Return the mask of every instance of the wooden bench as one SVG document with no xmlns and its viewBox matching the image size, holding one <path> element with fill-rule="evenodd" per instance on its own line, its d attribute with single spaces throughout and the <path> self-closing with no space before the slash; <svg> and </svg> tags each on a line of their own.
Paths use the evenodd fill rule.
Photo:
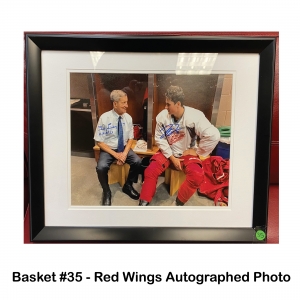
<svg viewBox="0 0 300 300">
<path fill-rule="evenodd" d="M 165 184 L 171 185 L 170 186 L 170 190 L 169 192 L 170 196 L 173 196 L 178 190 L 181 185 L 185 179 L 186 176 L 183 171 L 178 171 L 171 168 L 167 168 L 165 171 Z"/>
<path fill-rule="evenodd" d="M 121 165 L 117 165 L 115 161 L 111 166 L 108 172 L 108 183 L 110 184 L 119 183 L 121 187 L 123 187 L 127 179 L 129 171 L 129 167 L 130 168 L 128 164 Z"/>
</svg>

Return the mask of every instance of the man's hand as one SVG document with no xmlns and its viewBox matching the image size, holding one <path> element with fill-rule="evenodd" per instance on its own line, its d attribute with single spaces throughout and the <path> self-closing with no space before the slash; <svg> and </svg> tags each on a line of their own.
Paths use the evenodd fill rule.
<svg viewBox="0 0 300 300">
<path fill-rule="evenodd" d="M 181 161 L 184 161 L 184 159 L 180 159 L 173 156 L 171 156 L 170 159 L 172 162 L 174 166 L 177 170 L 181 170 L 182 171 L 181 165 Z"/>
<path fill-rule="evenodd" d="M 118 166 L 119 165 L 123 165 L 125 163 L 127 156 L 127 154 L 123 152 L 118 152 L 116 156 Z"/>
<path fill-rule="evenodd" d="M 117 160 L 117 165 L 124 165 L 124 164 L 121 160 Z"/>
</svg>

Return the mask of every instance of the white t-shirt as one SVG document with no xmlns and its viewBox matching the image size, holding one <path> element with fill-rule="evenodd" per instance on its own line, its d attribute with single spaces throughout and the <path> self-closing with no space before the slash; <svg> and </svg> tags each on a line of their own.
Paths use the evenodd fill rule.
<svg viewBox="0 0 300 300">
<path fill-rule="evenodd" d="M 202 112 L 193 108 L 184 105 L 184 114 L 176 123 L 173 117 L 168 112 L 166 108 L 158 114 L 156 118 L 155 141 L 157 145 L 160 149 L 164 156 L 168 158 L 172 155 L 176 157 L 180 157 L 184 151 L 191 148 L 196 148 L 197 155 L 206 156 L 210 154 L 217 144 L 220 138 L 219 130 L 211 124 Z M 197 148 L 196 141 L 197 136 L 201 139 Z"/>
<path fill-rule="evenodd" d="M 112 149 L 117 149 L 118 145 L 118 120 L 119 116 L 113 109 L 105 113 L 100 116 L 94 136 L 94 140 L 98 142 L 103 142 L 108 145 Z M 121 114 L 122 121 L 123 133 L 124 141 L 124 146 L 126 145 L 128 140 L 134 138 L 132 117 L 127 113 Z"/>
</svg>

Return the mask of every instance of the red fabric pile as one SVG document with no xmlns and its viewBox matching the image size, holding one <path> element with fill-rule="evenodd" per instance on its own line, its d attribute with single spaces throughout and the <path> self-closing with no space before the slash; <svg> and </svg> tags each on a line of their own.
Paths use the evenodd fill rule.
<svg viewBox="0 0 300 300">
<path fill-rule="evenodd" d="M 201 162 L 204 172 L 204 180 L 199 189 L 198 188 L 198 193 L 204 195 L 209 198 L 214 200 L 216 206 L 228 206 L 228 197 L 229 175 L 229 170 L 230 162 L 226 158 L 226 160 L 219 156 L 212 156 Z"/>
</svg>

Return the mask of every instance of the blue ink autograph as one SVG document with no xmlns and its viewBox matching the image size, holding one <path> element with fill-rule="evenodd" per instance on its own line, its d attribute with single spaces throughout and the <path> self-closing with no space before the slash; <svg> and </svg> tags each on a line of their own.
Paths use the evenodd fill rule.
<svg viewBox="0 0 300 300">
<path fill-rule="evenodd" d="M 160 136 L 160 139 L 162 139 L 166 137 L 171 136 L 174 132 L 179 133 L 180 129 L 181 129 L 179 125 L 180 124 L 168 124 L 170 125 L 162 126 L 164 127 L 160 129 L 161 132 L 165 132 Z"/>
<path fill-rule="evenodd" d="M 108 127 L 106 129 L 105 125 L 100 125 L 98 126 L 99 132 L 99 136 L 102 135 L 106 135 L 113 134 L 113 129 L 117 129 L 117 126 L 116 125 L 112 125 L 112 123 L 110 123 L 106 126 Z M 104 132 L 101 132 L 102 131 Z"/>
<path fill-rule="evenodd" d="M 107 125 L 107 129 L 110 129 L 117 128 L 116 124 L 115 126 L 110 125 L 112 124 L 110 123 Z"/>
</svg>

